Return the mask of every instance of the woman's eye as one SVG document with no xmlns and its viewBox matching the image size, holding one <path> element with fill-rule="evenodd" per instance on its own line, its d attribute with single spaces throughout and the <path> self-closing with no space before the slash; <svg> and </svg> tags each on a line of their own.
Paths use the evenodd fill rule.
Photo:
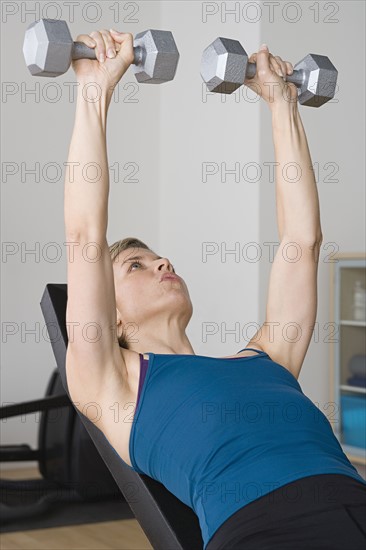
<svg viewBox="0 0 366 550">
<path fill-rule="evenodd" d="M 134 265 L 138 265 L 141 266 L 141 263 L 139 262 L 133 262 L 132 264 L 131 262 L 130 271 Z"/>
</svg>

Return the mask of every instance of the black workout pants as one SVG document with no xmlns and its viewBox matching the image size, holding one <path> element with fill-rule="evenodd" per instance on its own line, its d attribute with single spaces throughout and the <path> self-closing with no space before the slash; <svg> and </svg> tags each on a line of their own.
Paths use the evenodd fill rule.
<svg viewBox="0 0 366 550">
<path fill-rule="evenodd" d="M 206 550 L 366 550 L 366 485 L 348 476 L 336 474 L 324 474 L 307 477 L 285 485 L 265 495 L 243 507 L 225 521 L 215 533 L 207 545 Z"/>
</svg>

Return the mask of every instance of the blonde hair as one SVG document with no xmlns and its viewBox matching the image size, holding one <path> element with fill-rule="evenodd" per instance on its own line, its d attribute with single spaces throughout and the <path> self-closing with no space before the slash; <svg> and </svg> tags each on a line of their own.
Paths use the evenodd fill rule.
<svg viewBox="0 0 366 550">
<path fill-rule="evenodd" d="M 112 262 L 114 262 L 117 258 L 120 253 L 121 252 L 131 248 L 142 248 L 153 252 L 145 243 L 138 239 L 134 237 L 128 237 L 123 239 L 116 242 L 109 246 L 109 250 Z M 119 346 L 123 348 L 129 349 L 128 342 L 123 332 L 122 331 L 122 335 L 118 339 Z"/>
</svg>

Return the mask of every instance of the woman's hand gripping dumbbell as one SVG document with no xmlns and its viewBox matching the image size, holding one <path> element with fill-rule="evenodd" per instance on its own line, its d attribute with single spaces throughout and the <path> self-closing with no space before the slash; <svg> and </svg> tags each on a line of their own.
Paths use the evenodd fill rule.
<svg viewBox="0 0 366 550">
<path fill-rule="evenodd" d="M 319 107 L 335 96 L 338 71 L 327 57 L 319 54 L 309 54 L 296 64 L 293 68 L 291 63 L 285 62 L 278 56 L 273 56 L 264 45 L 260 50 L 249 58 L 239 41 L 226 38 L 219 37 L 203 51 L 201 65 L 201 75 L 210 92 L 231 94 L 244 83 L 259 94 L 269 103 L 273 102 L 277 99 L 284 99 L 288 102 L 298 101 L 300 104 L 315 107 Z M 288 83 L 295 85 L 290 87 Z"/>
<path fill-rule="evenodd" d="M 61 20 L 42 19 L 31 24 L 26 31 L 23 48 L 24 56 L 29 70 L 33 76 L 56 77 L 65 73 L 69 68 L 71 63 L 78 78 L 88 77 L 97 81 L 103 76 L 115 85 L 120 79 L 131 63 L 138 83 L 161 83 L 169 81 L 174 78 L 179 58 L 179 53 L 171 32 L 151 29 L 136 35 L 134 41 L 131 33 L 120 33 L 112 29 L 108 30 L 93 31 L 92 33 L 79 35 L 76 42 L 73 41 L 66 22 Z M 90 62 L 97 59 L 99 63 Z"/>
</svg>

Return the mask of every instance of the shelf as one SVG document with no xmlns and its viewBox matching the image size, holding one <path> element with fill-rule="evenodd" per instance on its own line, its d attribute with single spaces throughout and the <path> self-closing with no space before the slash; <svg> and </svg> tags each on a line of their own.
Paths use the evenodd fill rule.
<svg viewBox="0 0 366 550">
<path fill-rule="evenodd" d="M 356 463 L 361 464 L 366 466 L 366 451 L 364 448 L 351 446 L 342 442 L 342 437 L 339 431 L 334 430 L 334 434 L 341 446 L 347 457 L 352 461 Z"/>
<path fill-rule="evenodd" d="M 366 327 L 366 321 L 347 320 L 340 320 L 340 325 L 351 326 Z"/>
<path fill-rule="evenodd" d="M 366 395 L 366 388 L 359 387 L 355 386 L 345 385 L 339 385 L 340 389 L 342 390 L 354 392 L 364 394 Z"/>
<path fill-rule="evenodd" d="M 338 421 L 332 428 L 342 448 L 349 460 L 366 466 L 365 431 L 366 386 L 355 386 L 349 384 L 348 379 L 355 374 L 353 367 L 357 365 L 356 371 L 361 375 L 364 371 L 364 356 L 366 356 L 366 319 L 354 320 L 354 291 L 356 281 L 361 281 L 362 288 L 366 288 L 366 254 L 342 254 L 337 257 L 337 261 L 330 266 L 330 322 L 335 324 L 339 329 L 330 349 L 330 401 L 337 406 Z"/>
<path fill-rule="evenodd" d="M 343 450 L 345 453 L 349 458 L 351 457 L 353 461 L 362 464 L 366 465 L 366 451 L 361 449 L 358 447 L 351 446 L 343 443 L 341 443 Z"/>
</svg>

